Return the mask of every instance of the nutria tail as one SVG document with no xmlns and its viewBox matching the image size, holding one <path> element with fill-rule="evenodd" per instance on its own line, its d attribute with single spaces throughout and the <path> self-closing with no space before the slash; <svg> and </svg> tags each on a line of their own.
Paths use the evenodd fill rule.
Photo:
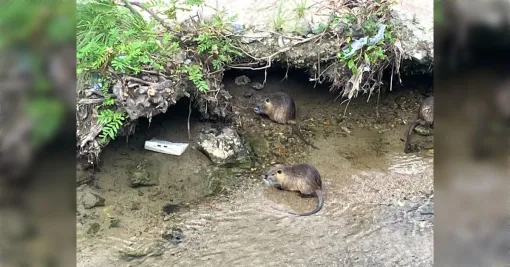
<svg viewBox="0 0 510 267">
<path fill-rule="evenodd" d="M 302 213 L 298 213 L 290 211 L 287 212 L 290 213 L 290 214 L 300 216 L 309 216 L 315 214 L 321 210 L 323 206 L 324 202 L 324 192 L 321 190 L 317 190 L 316 192 L 318 199 L 318 203 L 315 209 L 309 212 Z"/>
<path fill-rule="evenodd" d="M 306 144 L 311 146 L 312 147 L 316 149 L 320 149 L 318 148 L 309 142 L 303 137 L 298 128 L 296 124 L 290 124 L 294 133 L 295 134 Z"/>
<path fill-rule="evenodd" d="M 404 150 L 405 153 L 409 153 L 410 151 L 410 141 L 412 132 L 415 127 L 421 124 L 419 120 L 416 120 L 409 128 L 407 133 L 405 141 Z"/>
</svg>

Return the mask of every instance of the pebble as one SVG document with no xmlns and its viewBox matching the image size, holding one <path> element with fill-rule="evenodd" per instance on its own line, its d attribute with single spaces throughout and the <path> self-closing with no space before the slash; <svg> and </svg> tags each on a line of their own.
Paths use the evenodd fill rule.
<svg viewBox="0 0 510 267">
<path fill-rule="evenodd" d="M 102 197 L 96 194 L 89 192 L 84 192 L 79 199 L 84 208 L 89 209 L 100 206 L 105 206 L 105 199 Z"/>
</svg>

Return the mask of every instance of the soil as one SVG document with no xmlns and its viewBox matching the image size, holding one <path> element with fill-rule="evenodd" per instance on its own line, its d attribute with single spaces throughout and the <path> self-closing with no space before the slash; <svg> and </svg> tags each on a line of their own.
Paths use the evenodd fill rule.
<svg viewBox="0 0 510 267">
<path fill-rule="evenodd" d="M 302 73 L 290 71 L 288 79 L 281 82 L 284 72 L 269 72 L 265 86 L 261 90 L 233 83 L 238 73 L 232 73 L 224 78 L 225 87 L 230 92 L 238 130 L 248 139 L 256 154 L 256 166 L 250 170 L 232 168 L 224 169 L 213 166 L 208 158 L 197 150 L 194 143 L 179 157 L 143 150 L 144 141 L 153 138 L 175 142 L 188 142 L 187 129 L 188 103 L 182 100 L 165 114 L 154 117 L 151 122 L 141 120 L 134 136 L 113 142 L 101 153 L 102 163 L 93 175 L 97 182 L 79 187 L 78 191 L 88 191 L 105 199 L 104 205 L 91 208 L 78 207 L 78 266 L 311 266 L 432 266 L 433 178 L 433 149 L 433 135 L 424 136 L 414 133 L 412 141 L 422 148 L 415 153 L 403 154 L 403 139 L 410 122 L 414 120 L 420 101 L 424 98 L 425 86 L 411 80 L 405 83 L 405 87 L 381 94 L 378 106 L 378 117 L 375 108 L 378 96 L 361 96 L 350 102 L 347 109 L 326 86 L 308 82 Z M 317 200 L 301 198 L 296 194 L 263 187 L 259 175 L 272 164 L 307 162 L 315 165 L 321 173 L 326 192 L 325 207 L 316 215 L 304 218 L 294 217 L 270 208 L 278 205 L 298 211 L 312 210 Z M 252 110 L 254 99 L 275 91 L 284 91 L 294 96 L 298 110 L 298 122 L 302 132 L 319 150 L 312 149 L 293 135 L 290 127 L 276 124 L 255 115 Z M 158 185 L 132 188 L 128 181 L 134 168 L 144 160 L 151 163 L 147 170 Z M 195 138 L 199 130 L 209 124 L 195 115 L 191 119 L 191 134 Z M 254 82 L 263 82 L 265 73 L 246 73 Z"/>
</svg>

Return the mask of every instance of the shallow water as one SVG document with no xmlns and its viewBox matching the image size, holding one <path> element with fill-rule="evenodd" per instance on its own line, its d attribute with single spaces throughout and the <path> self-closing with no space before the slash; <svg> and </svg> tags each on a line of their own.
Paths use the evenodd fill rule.
<svg viewBox="0 0 510 267">
<path fill-rule="evenodd" d="M 326 193 L 326 199 L 323 209 L 315 215 L 307 217 L 294 217 L 271 208 L 279 206 L 298 211 L 312 210 L 317 200 L 300 198 L 296 193 L 278 191 L 264 187 L 257 175 L 237 177 L 235 190 L 204 199 L 210 192 L 210 181 L 204 178 L 204 171 L 211 168 L 207 158 L 193 148 L 188 149 L 180 158 L 143 151 L 143 141 L 152 136 L 178 142 L 187 141 L 185 121 L 178 119 L 165 121 L 143 133 L 137 134 L 127 145 L 119 141 L 106 149 L 103 155 L 104 161 L 99 178 L 99 193 L 106 198 L 106 207 L 99 207 L 78 218 L 78 266 L 313 266 L 432 266 L 433 174 L 431 153 L 425 151 L 404 155 L 401 138 L 408 126 L 398 122 L 412 119 L 418 103 L 416 94 L 408 92 L 395 93 L 381 99 L 381 118 L 375 118 L 373 103 L 362 99 L 351 102 L 346 119 L 338 121 L 346 106 L 332 101 L 335 97 L 298 80 L 290 80 L 279 84 L 280 76 L 269 80 L 263 92 L 287 90 L 295 96 L 301 121 L 316 121 L 324 126 L 314 129 L 316 136 L 312 141 L 320 150 L 309 150 L 301 160 L 315 165 L 321 173 Z M 157 163 L 159 186 L 135 189 L 127 186 L 126 177 L 131 166 L 145 157 Z M 240 112 L 250 108 L 243 94 L 250 92 L 256 95 L 260 92 L 236 86 L 226 79 L 226 86 L 234 97 L 239 99 Z M 183 243 L 176 244 L 163 240 L 160 236 L 170 228 L 180 228 L 184 234 Z M 168 216 L 160 210 L 167 203 L 182 204 L 186 207 Z M 130 261 L 121 256 L 127 251 L 140 251 L 145 249 L 151 252 Z M 407 106 L 411 112 L 397 108 L 393 100 L 399 97 L 409 99 Z M 86 233 L 91 222 L 98 222 L 102 229 L 95 234 Z M 108 228 L 110 217 L 120 218 L 120 227 Z M 191 132 L 195 133 L 204 125 L 196 120 Z"/>
</svg>

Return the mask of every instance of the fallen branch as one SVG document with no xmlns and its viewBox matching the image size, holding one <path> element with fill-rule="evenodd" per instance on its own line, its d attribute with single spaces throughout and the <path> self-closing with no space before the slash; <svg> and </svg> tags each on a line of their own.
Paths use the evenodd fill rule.
<svg viewBox="0 0 510 267">
<path fill-rule="evenodd" d="M 278 55 L 278 54 L 286 52 L 291 49 L 298 45 L 305 43 L 320 37 L 324 35 L 326 33 L 322 33 L 302 40 L 291 45 L 279 50 L 271 55 L 260 58 L 255 57 L 251 55 L 245 51 L 241 48 L 233 45 L 234 48 L 238 49 L 245 54 L 255 60 L 259 61 L 271 59 Z"/>
<path fill-rule="evenodd" d="M 104 98 L 94 98 L 92 99 L 80 99 L 78 102 L 78 104 L 96 104 L 104 102 Z"/>
<path fill-rule="evenodd" d="M 151 10 L 140 3 L 135 1 L 132 1 L 130 2 L 126 0 L 122 0 L 125 4 L 127 6 L 131 5 L 136 6 L 140 8 L 148 13 L 155 19 L 164 27 L 169 31 L 175 33 L 175 31 L 169 26 L 164 22 L 164 20 Z M 133 7 L 129 8 L 132 9 L 132 8 Z"/>
<path fill-rule="evenodd" d="M 161 77 L 169 79 L 168 78 L 168 76 L 159 72 L 155 71 L 143 70 L 141 70 L 141 72 L 149 74 L 161 76 Z"/>
<path fill-rule="evenodd" d="M 144 84 L 148 86 L 153 86 L 157 84 L 155 83 L 153 83 L 145 81 L 141 79 L 129 76 L 125 76 L 125 80 L 139 83 Z"/>
<path fill-rule="evenodd" d="M 84 148 L 87 143 L 94 140 L 97 135 L 102 131 L 102 125 L 98 124 L 95 124 L 94 126 L 90 128 L 89 133 L 81 139 L 80 146 L 82 148 Z"/>
</svg>

